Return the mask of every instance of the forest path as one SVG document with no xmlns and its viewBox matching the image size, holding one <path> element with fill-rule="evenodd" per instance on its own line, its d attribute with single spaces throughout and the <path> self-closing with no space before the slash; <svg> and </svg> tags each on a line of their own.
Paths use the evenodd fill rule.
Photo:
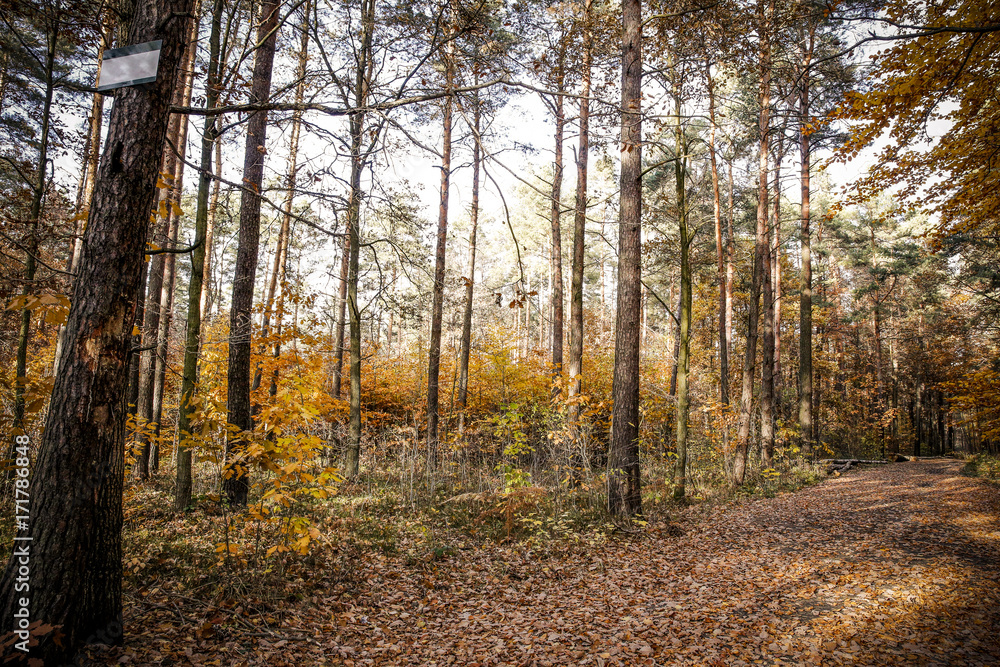
<svg viewBox="0 0 1000 667">
<path fill-rule="evenodd" d="M 682 537 L 645 538 L 609 545 L 584 556 L 535 560 L 512 551 L 505 562 L 490 552 L 437 565 L 437 572 L 405 580 L 378 577 L 370 582 L 368 604 L 351 610 L 335 642 L 344 649 L 332 662 L 350 658 L 357 664 L 483 665 L 612 664 L 739 664 L 966 665 L 1000 665 L 1000 490 L 980 480 L 960 476 L 961 462 L 940 459 L 872 467 L 796 493 L 724 507 L 681 521 Z"/>
<path fill-rule="evenodd" d="M 537 556 L 520 546 L 488 546 L 441 560 L 405 566 L 400 559 L 370 556 L 367 562 L 354 562 L 358 575 L 339 596 L 327 585 L 307 600 L 290 604 L 280 626 L 258 634 L 233 625 L 188 644 L 179 661 L 149 662 L 154 656 L 134 635 L 141 609 L 126 611 L 126 653 L 131 664 L 366 665 L 1000 665 L 1000 488 L 959 474 L 962 462 L 939 459 L 871 467 L 792 494 L 707 509 L 694 506 L 677 517 L 681 536 L 658 535 L 655 527 L 643 536 Z"/>
</svg>

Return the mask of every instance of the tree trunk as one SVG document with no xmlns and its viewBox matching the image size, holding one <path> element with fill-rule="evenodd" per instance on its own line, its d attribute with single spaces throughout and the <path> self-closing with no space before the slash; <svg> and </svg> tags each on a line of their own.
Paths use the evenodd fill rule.
<svg viewBox="0 0 1000 667">
<path fill-rule="evenodd" d="M 452 144 L 453 99 L 450 94 L 454 83 L 454 39 L 449 39 L 445 61 L 445 88 L 449 95 L 444 99 L 441 177 L 439 215 L 436 245 L 431 327 L 429 346 L 427 412 L 428 469 L 434 468 L 437 463 L 439 408 L 439 381 L 446 253 Z M 445 32 L 450 37 L 454 37 L 452 25 Z M 451 22 L 456 20 L 454 4 L 452 5 Z"/>
<path fill-rule="evenodd" d="M 46 52 L 44 68 L 45 89 L 40 132 L 38 140 L 39 150 L 36 166 L 35 181 L 32 185 L 32 197 L 26 249 L 23 295 L 31 295 L 36 271 L 36 256 L 38 252 L 38 229 L 47 182 L 48 153 L 52 106 L 55 87 L 55 61 L 60 28 L 57 18 L 46 27 Z M 25 303 L 20 312 L 21 317 L 16 355 L 15 398 L 13 428 L 16 435 L 23 431 L 25 412 L 25 384 L 27 368 L 27 350 L 30 337 L 31 311 Z"/>
<path fill-rule="evenodd" d="M 344 243 L 342 250 L 340 273 L 340 287 L 338 297 L 338 312 L 334 344 L 336 348 L 334 367 L 332 392 L 333 398 L 339 398 L 342 390 L 342 377 L 344 353 L 344 337 L 346 325 L 348 272 L 349 268 L 350 246 L 349 234 L 345 234 Z"/>
<path fill-rule="evenodd" d="M 760 54 L 760 96 L 761 116 L 759 130 L 761 134 L 760 148 L 761 152 L 758 192 L 758 211 L 757 244 L 761 252 L 763 297 L 763 347 L 761 397 L 761 445 L 764 467 L 769 470 L 773 465 L 775 407 L 774 398 L 774 311 L 771 258 L 772 254 L 767 166 L 769 151 L 770 117 L 769 113 L 771 80 L 770 25 L 773 18 L 774 5 L 772 0 L 768 3 L 767 16 L 762 16 Z"/>
<path fill-rule="evenodd" d="M 290 237 L 292 210 L 295 195 L 297 171 L 297 163 L 302 111 L 297 109 L 293 113 L 288 154 L 286 180 L 287 191 L 282 207 L 282 220 L 276 242 L 272 266 L 265 298 L 264 309 L 261 331 L 261 338 L 265 345 L 271 334 L 272 317 L 276 319 L 275 331 L 280 335 L 284 295 L 286 290 L 283 284 Z M 300 46 L 296 71 L 296 88 L 294 98 L 294 104 L 301 105 L 304 95 L 306 70 L 308 62 L 309 20 L 309 2 L 302 9 L 302 18 L 299 25 L 300 37 Z M 262 367 L 258 363 L 253 383 L 253 389 L 258 389 L 262 379 Z M 276 395 L 277 370 L 271 377 L 270 395 Z M 274 342 L 273 352 L 275 359 L 280 356 L 280 339 Z"/>
<path fill-rule="evenodd" d="M 214 147 L 216 176 L 212 188 L 212 192 L 208 207 L 208 215 L 204 245 L 205 258 L 204 258 L 202 287 L 199 307 L 203 320 L 209 320 L 214 300 L 212 287 L 213 265 L 213 251 L 215 220 L 220 190 L 221 166 L 221 143 L 216 136 Z M 217 69 L 217 76 L 221 77 L 224 66 L 221 57 Z M 220 127 L 224 125 L 223 115 L 219 115 L 216 127 Z"/>
<path fill-rule="evenodd" d="M 583 41 L 584 45 L 583 63 L 581 69 L 581 91 L 579 115 L 579 145 L 577 159 L 577 176 L 574 223 L 574 233 L 571 276 L 570 323 L 568 377 L 568 420 L 574 442 L 580 437 L 578 431 L 581 408 L 578 397 L 582 392 L 582 367 L 584 324 L 583 301 L 588 174 L 589 156 L 589 121 L 593 48 L 593 32 L 591 22 L 592 0 L 585 0 L 583 17 L 584 29 Z"/>
<path fill-rule="evenodd" d="M 639 323 L 641 292 L 642 129 L 641 124 L 641 88 L 642 66 L 641 39 L 641 0 L 623 0 L 621 176 L 619 240 L 619 267 L 615 351 L 612 394 L 613 408 L 608 460 L 608 510 L 613 515 L 632 515 L 641 513 L 641 495 L 638 440 L 639 412 Z"/>
<path fill-rule="evenodd" d="M 201 338 L 203 288 L 208 244 L 209 194 L 212 178 L 212 157 L 219 131 L 218 116 L 206 116 L 202 135 L 198 193 L 195 220 L 195 248 L 191 256 L 192 266 L 188 294 L 187 325 L 177 431 L 177 458 L 174 508 L 180 512 L 191 503 L 193 477 L 192 472 L 192 450 L 184 443 L 191 437 L 190 426 L 195 409 L 191 402 L 197 385 L 199 353 Z M 208 79 L 206 86 L 206 109 L 215 109 L 219 99 L 221 23 L 226 0 L 214 0 L 209 41 Z"/>
<path fill-rule="evenodd" d="M 122 638 L 122 505 L 126 387 L 133 320 L 156 179 L 178 65 L 184 51 L 188 22 L 180 18 L 193 12 L 193 0 L 153 0 L 138 5 L 131 43 L 162 39 L 158 81 L 150 87 L 118 90 L 110 122 L 106 152 L 98 176 L 67 325 L 66 342 L 30 484 L 31 510 L 26 529 L 20 529 L 0 587 L 4 618 L 11 619 L 19 611 L 21 598 L 28 597 L 29 618 L 58 627 L 59 642 L 49 633 L 29 653 L 44 664 L 66 664 L 86 642 L 120 643 Z M 16 589 L 21 549 L 31 551 L 31 596 Z"/>
<path fill-rule="evenodd" d="M 769 250 L 767 229 L 768 221 L 768 185 L 767 172 L 770 117 L 769 110 L 770 72 L 768 37 L 765 33 L 760 41 L 760 107 L 758 125 L 760 136 L 758 176 L 758 197 L 755 252 L 753 260 L 751 290 L 748 308 L 748 319 L 738 429 L 738 440 L 733 462 L 732 481 L 733 485 L 740 485 L 744 482 L 748 458 L 752 417 L 753 394 L 759 321 L 760 315 L 758 310 L 764 278 L 764 262 Z M 763 1 L 758 5 L 763 33 Z M 770 373 L 771 369 L 765 360 L 765 374 Z M 763 386 L 761 402 L 764 403 Z M 762 408 L 762 424 L 765 422 Z"/>
<path fill-rule="evenodd" d="M 675 88 L 676 150 L 674 163 L 681 263 L 680 270 L 679 351 L 677 365 L 677 397 L 676 452 L 677 456 L 675 477 L 676 483 L 673 493 L 675 500 L 684 500 L 686 488 L 687 444 L 689 408 L 690 333 L 692 313 L 692 269 L 690 263 L 690 241 L 688 229 L 686 190 L 686 159 L 687 149 L 682 122 L 681 98 L 683 87 L 683 64 L 675 74 L 678 82 Z"/>
<path fill-rule="evenodd" d="M 250 397 L 252 307 L 259 246 L 261 193 L 266 142 L 267 111 L 257 111 L 249 117 L 245 152 L 243 182 L 246 186 L 241 195 L 239 241 L 235 268 L 230 315 L 230 337 L 228 367 L 228 422 L 245 432 L 253 428 Z M 254 104 L 264 103 L 269 99 L 279 15 L 279 0 L 261 0 L 250 102 Z M 223 487 L 230 504 L 239 507 L 246 506 L 249 488 L 248 463 L 244 460 L 245 436 L 231 433 L 227 437 Z"/>
<path fill-rule="evenodd" d="M 563 154 L 563 146 L 565 119 L 563 93 L 565 86 L 566 34 L 562 34 L 559 40 L 555 87 L 557 93 L 554 100 L 555 140 L 555 153 L 554 157 L 550 215 L 552 242 L 551 246 L 553 279 L 552 284 L 552 353 L 553 375 L 556 380 L 562 375 L 564 357 L 563 352 L 564 320 L 564 292 L 562 262 L 561 227 L 561 200 L 564 163 Z M 553 394 L 558 391 L 554 385 Z"/>
<path fill-rule="evenodd" d="M 468 395 L 469 367 L 471 347 L 471 336 L 473 305 L 479 208 L 481 147 L 480 140 L 481 108 L 477 92 L 474 96 L 473 123 L 473 172 L 470 215 L 471 225 L 469 240 L 469 274 L 465 283 L 466 295 L 461 336 L 457 401 L 459 413 L 459 435 L 464 433 Z"/>
<path fill-rule="evenodd" d="M 802 64 L 799 97 L 800 180 L 801 196 L 801 223 L 800 244 L 801 250 L 799 339 L 798 416 L 802 456 L 809 458 L 813 453 L 812 427 L 813 415 L 812 396 L 813 392 L 812 335 L 812 275 L 810 217 L 811 213 L 810 172 L 811 149 L 810 142 L 810 97 L 809 93 L 810 73 L 809 67 L 813 49 L 813 30 L 811 27 L 808 34 L 808 47 L 804 49 Z"/>
<path fill-rule="evenodd" d="M 361 146 L 366 130 L 365 126 L 366 114 L 360 113 L 352 115 L 350 121 L 352 163 L 351 172 L 351 192 L 348 215 L 349 262 L 347 299 L 350 318 L 350 398 L 346 470 L 347 478 L 353 478 L 358 474 L 360 455 L 361 423 L 361 333 L 360 310 L 357 299 L 357 288 L 359 272 L 360 232 L 361 175 L 367 161 L 367 154 Z M 362 0 L 362 41 L 357 68 L 355 87 L 355 103 L 359 109 L 367 106 L 372 73 L 372 34 L 374 30 L 374 12 L 375 0 Z"/>
<path fill-rule="evenodd" d="M 718 303 L 718 323 L 720 374 L 720 402 L 725 406 L 729 404 L 728 378 L 729 374 L 729 343 L 726 318 L 727 306 L 727 284 L 724 239 L 721 210 L 721 193 L 716 155 L 716 122 L 714 81 L 711 70 L 711 63 L 706 59 L 706 74 L 709 108 L 710 131 L 709 138 L 709 151 L 712 181 L 717 263 Z"/>
<path fill-rule="evenodd" d="M 781 196 L 780 169 L 784 154 L 782 140 L 778 139 L 779 147 L 776 151 L 774 189 L 772 194 L 773 208 L 773 242 L 771 255 L 772 261 L 773 327 L 774 346 L 773 351 L 773 383 L 774 409 L 772 419 L 773 423 L 782 413 L 781 376 L 781 325 L 782 295 L 781 278 L 782 274 L 781 261 L 781 228 L 780 205 Z M 777 432 L 776 424 L 773 431 Z"/>
</svg>

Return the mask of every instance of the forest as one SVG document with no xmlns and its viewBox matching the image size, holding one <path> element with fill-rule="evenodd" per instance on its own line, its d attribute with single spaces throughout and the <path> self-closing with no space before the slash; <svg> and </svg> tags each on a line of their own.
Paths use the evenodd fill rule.
<svg viewBox="0 0 1000 667">
<path fill-rule="evenodd" d="M 0 0 L 0 554 L 0 645 L 5 665 L 503 665 L 1000 664 L 1000 5 L 982 0 L 103 0 Z"/>
</svg>

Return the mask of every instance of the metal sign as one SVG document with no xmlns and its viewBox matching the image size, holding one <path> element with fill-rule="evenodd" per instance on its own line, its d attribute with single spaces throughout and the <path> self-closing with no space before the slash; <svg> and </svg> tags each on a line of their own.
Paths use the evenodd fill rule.
<svg viewBox="0 0 1000 667">
<path fill-rule="evenodd" d="M 149 42 L 112 49 L 105 52 L 97 86 L 98 91 L 103 92 L 119 88 L 152 83 L 156 82 L 162 39 Z"/>
</svg>

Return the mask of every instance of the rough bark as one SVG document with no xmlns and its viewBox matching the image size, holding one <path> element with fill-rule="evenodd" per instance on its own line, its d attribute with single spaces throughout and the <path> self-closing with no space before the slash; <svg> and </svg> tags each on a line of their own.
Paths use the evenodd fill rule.
<svg viewBox="0 0 1000 667">
<path fill-rule="evenodd" d="M 162 39 L 158 81 L 147 89 L 129 88 L 118 91 L 90 212 L 67 327 L 66 342 L 30 484 L 31 511 L 27 529 L 18 531 L 18 538 L 32 537 L 30 542 L 15 541 L 17 546 L 30 545 L 31 573 L 30 618 L 59 628 L 59 643 L 48 633 L 30 653 L 44 664 L 65 664 L 88 642 L 119 643 L 122 638 L 122 505 L 126 387 L 133 321 L 149 221 L 171 99 L 188 24 L 183 18 L 193 10 L 193 0 L 153 0 L 139 4 L 130 39 L 132 43 Z M 8 562 L 0 589 L 4 618 L 10 622 L 24 593 L 14 590 L 20 561 L 16 552 Z"/>
<path fill-rule="evenodd" d="M 249 117 L 244 161 L 243 182 L 246 187 L 241 195 L 239 241 L 234 272 L 230 319 L 230 337 L 228 367 L 228 422 L 244 432 L 252 429 L 250 390 L 252 315 L 253 296 L 259 249 L 261 193 L 266 142 L 267 111 L 257 111 Z M 270 92 L 279 14 L 279 0 L 261 0 L 256 50 L 250 97 L 252 105 L 267 102 Z M 248 463 L 243 459 L 245 440 L 239 433 L 229 433 L 226 444 L 226 461 L 223 484 L 226 495 L 231 505 L 241 507 L 246 505 L 249 488 Z"/>
<path fill-rule="evenodd" d="M 623 23 L 622 44 L 622 109 L 618 288 L 614 367 L 612 389 L 613 407 L 607 478 L 608 508 L 612 515 L 632 515 L 641 513 L 641 496 L 638 441 L 639 411 L 639 347 L 641 299 L 641 245 L 642 175 L 641 148 L 642 137 L 641 116 L 641 88 L 642 66 L 641 39 L 641 0 L 624 0 L 622 4 Z"/>
</svg>

